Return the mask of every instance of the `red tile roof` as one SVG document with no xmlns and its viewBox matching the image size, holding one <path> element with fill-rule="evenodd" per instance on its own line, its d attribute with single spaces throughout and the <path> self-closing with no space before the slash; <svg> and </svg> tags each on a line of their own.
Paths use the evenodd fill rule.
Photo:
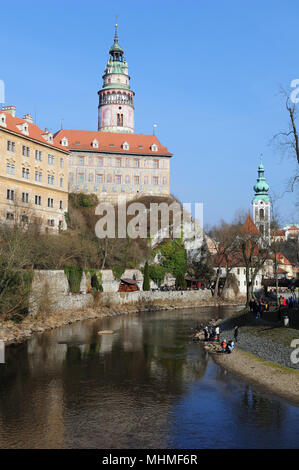
<svg viewBox="0 0 299 470">
<path fill-rule="evenodd" d="M 241 251 L 228 255 L 227 260 L 222 256 L 218 254 L 213 255 L 213 263 L 214 267 L 226 267 L 226 263 L 228 263 L 228 267 L 232 268 L 233 267 L 243 267 L 245 264 Z"/>
<path fill-rule="evenodd" d="M 287 274 L 287 271 L 283 270 L 282 268 L 278 268 L 277 272 L 279 273 L 277 274 Z"/>
<path fill-rule="evenodd" d="M 241 228 L 240 231 L 243 234 L 254 235 L 258 235 L 260 234 L 258 230 L 251 217 L 249 216 L 248 216 Z"/>
<path fill-rule="evenodd" d="M 57 144 L 61 145 L 61 141 L 65 136 L 68 140 L 68 147 L 64 147 L 73 150 L 91 150 L 95 152 L 103 152 L 127 154 L 166 156 L 171 157 L 172 155 L 167 149 L 167 147 L 162 146 L 156 136 L 140 134 L 117 133 L 98 131 L 72 130 L 63 129 L 54 134 L 54 139 Z M 126 141 L 129 145 L 129 150 L 124 150 L 122 146 Z M 96 139 L 98 142 L 98 148 L 93 148 L 92 143 Z M 156 144 L 158 148 L 157 152 L 150 149 L 153 144 Z"/>
<path fill-rule="evenodd" d="M 57 149 L 62 150 L 68 154 L 68 149 L 62 146 L 58 143 L 53 140 L 53 145 L 41 136 L 47 133 L 41 129 L 36 125 L 16 116 L 14 118 L 10 113 L 3 111 L 5 110 L 0 109 L 0 114 L 4 114 L 6 119 L 6 127 L 0 125 L 0 129 L 11 131 L 16 134 L 20 135 L 24 138 L 28 138 L 39 142 L 43 144 L 48 145 L 54 148 L 59 148 Z M 25 134 L 16 126 L 25 123 L 28 125 L 28 135 Z"/>
<path fill-rule="evenodd" d="M 288 265 L 292 266 L 292 264 L 282 253 L 278 252 L 276 254 L 277 263 L 280 264 L 284 265 Z"/>
<path fill-rule="evenodd" d="M 271 230 L 271 236 L 285 236 L 285 230 L 279 229 L 277 230 Z"/>
<path fill-rule="evenodd" d="M 288 228 L 289 232 L 290 230 L 295 231 L 299 231 L 299 227 L 298 227 L 294 225 Z"/>
</svg>

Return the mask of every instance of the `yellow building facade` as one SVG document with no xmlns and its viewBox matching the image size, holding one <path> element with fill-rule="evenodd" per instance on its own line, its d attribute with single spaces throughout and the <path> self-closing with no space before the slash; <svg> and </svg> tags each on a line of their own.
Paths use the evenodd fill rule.
<svg viewBox="0 0 299 470">
<path fill-rule="evenodd" d="M 127 134 L 97 131 L 80 131 L 63 129 L 54 135 L 55 143 L 63 146 L 69 150 L 69 192 L 95 193 L 100 201 L 117 202 L 119 196 L 124 196 L 127 200 L 132 199 L 139 195 L 169 196 L 170 192 L 170 161 L 172 154 L 159 141 L 156 136 L 139 134 Z"/>
<path fill-rule="evenodd" d="M 22 119 L 16 116 L 15 107 L 7 106 L 0 109 L 0 222 L 5 223 L 21 223 L 25 225 L 34 223 L 38 225 L 40 229 L 55 233 L 66 228 L 65 213 L 68 209 L 68 150 L 54 143 L 53 135 L 46 128 L 45 132 L 33 123 L 32 117 L 28 114 Z"/>
</svg>

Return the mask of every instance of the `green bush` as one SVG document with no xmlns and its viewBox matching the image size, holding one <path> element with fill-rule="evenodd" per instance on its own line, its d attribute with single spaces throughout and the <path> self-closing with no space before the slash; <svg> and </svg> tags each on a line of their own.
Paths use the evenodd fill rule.
<svg viewBox="0 0 299 470">
<path fill-rule="evenodd" d="M 120 280 L 122 276 L 125 271 L 125 268 L 122 266 L 114 266 L 112 269 L 114 277 L 118 280 L 120 281 Z"/>
<path fill-rule="evenodd" d="M 178 239 L 179 240 L 172 240 L 167 242 L 159 248 L 162 256 L 161 261 L 162 266 L 165 268 L 166 272 L 171 272 L 176 278 L 179 273 L 185 274 L 187 270 L 187 255 L 182 240 Z"/>
<path fill-rule="evenodd" d="M 75 193 L 71 193 L 70 195 L 69 193 L 69 198 L 74 207 L 79 208 L 95 207 L 98 203 L 98 199 L 96 195 L 94 194 Z"/>
<path fill-rule="evenodd" d="M 68 280 L 70 291 L 73 293 L 80 293 L 80 287 L 83 271 L 82 267 L 78 266 L 68 266 L 64 268 L 64 271 Z"/>
<path fill-rule="evenodd" d="M 149 275 L 150 279 L 154 281 L 159 287 L 164 280 L 166 271 L 164 267 L 156 264 L 154 264 L 149 266 Z"/>
<path fill-rule="evenodd" d="M 103 288 L 101 283 L 99 281 L 98 276 L 95 272 L 91 277 L 91 287 L 97 291 L 102 292 L 103 292 Z"/>
</svg>

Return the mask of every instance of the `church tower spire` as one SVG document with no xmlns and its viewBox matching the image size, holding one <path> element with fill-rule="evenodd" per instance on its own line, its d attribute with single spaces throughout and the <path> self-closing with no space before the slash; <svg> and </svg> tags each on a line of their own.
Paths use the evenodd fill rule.
<svg viewBox="0 0 299 470">
<path fill-rule="evenodd" d="M 258 168 L 258 176 L 257 181 L 253 188 L 255 193 L 252 203 L 253 207 L 253 219 L 256 226 L 266 243 L 270 245 L 270 234 L 271 206 L 269 194 L 269 186 L 266 181 L 264 174 L 264 167 L 262 161 L 262 156 L 261 154 L 260 164 Z"/>
<path fill-rule="evenodd" d="M 130 78 L 128 74 L 128 65 L 124 57 L 124 51 L 118 41 L 118 25 L 115 23 L 115 29 L 114 42 L 109 51 L 110 56 L 105 69 L 103 77 L 103 87 L 98 93 L 99 97 L 98 116 L 98 131 L 111 132 L 134 133 L 134 106 L 133 101 L 134 97 L 134 93 L 130 88 Z"/>
</svg>

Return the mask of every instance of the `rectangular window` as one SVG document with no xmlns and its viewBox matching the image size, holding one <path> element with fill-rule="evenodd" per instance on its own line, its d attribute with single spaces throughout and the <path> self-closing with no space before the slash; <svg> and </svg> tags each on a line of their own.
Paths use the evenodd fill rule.
<svg viewBox="0 0 299 470">
<path fill-rule="evenodd" d="M 121 184 L 121 176 L 118 176 L 117 174 L 116 178 L 116 182 L 117 184 Z"/>
<path fill-rule="evenodd" d="M 103 183 L 103 175 L 97 175 L 97 183 Z"/>
<path fill-rule="evenodd" d="M 154 160 L 154 168 L 157 169 L 159 168 L 159 161 L 158 160 Z"/>
<path fill-rule="evenodd" d="M 121 167 L 121 159 L 117 159 L 116 161 L 116 165 L 117 167 Z"/>
<path fill-rule="evenodd" d="M 84 164 L 84 157 L 79 157 L 79 163 L 82 167 Z"/>
<path fill-rule="evenodd" d="M 79 183 L 83 183 L 84 181 L 84 174 L 83 173 L 79 173 L 78 177 Z"/>
<path fill-rule="evenodd" d="M 98 166 L 102 167 L 103 165 L 103 159 L 102 158 L 98 158 Z"/>
<path fill-rule="evenodd" d="M 29 201 L 29 193 L 22 192 L 22 202 L 24 203 L 28 203 Z"/>
<path fill-rule="evenodd" d="M 7 189 L 7 200 L 12 200 L 13 202 L 14 198 L 14 190 Z"/>
<path fill-rule="evenodd" d="M 11 174 L 14 175 L 15 173 L 15 166 L 16 165 L 7 163 L 6 168 L 6 172 L 7 174 Z"/>
<path fill-rule="evenodd" d="M 22 170 L 22 177 L 26 179 L 29 179 L 29 169 L 27 169 L 23 167 Z"/>
<path fill-rule="evenodd" d="M 52 198 L 48 198 L 48 207 L 53 208 L 53 199 Z"/>
<path fill-rule="evenodd" d="M 59 209 L 63 209 L 63 201 L 60 200 L 59 207 Z"/>
<path fill-rule="evenodd" d="M 15 142 L 11 141 L 7 141 L 7 150 L 11 152 L 15 152 Z"/>
<path fill-rule="evenodd" d="M 35 195 L 35 204 L 37 205 L 41 205 L 41 196 L 37 195 Z"/>
<path fill-rule="evenodd" d="M 135 176 L 134 179 L 134 184 L 137 185 L 139 184 L 139 176 Z"/>
<path fill-rule="evenodd" d="M 55 159 L 54 161 L 54 156 L 50 154 L 48 154 L 48 164 L 50 165 L 54 165 Z"/>
<path fill-rule="evenodd" d="M 35 150 L 35 159 L 39 161 L 42 161 L 42 152 L 38 150 Z"/>
<path fill-rule="evenodd" d="M 63 158 L 60 158 L 60 168 L 63 168 Z"/>
<path fill-rule="evenodd" d="M 135 158 L 134 163 L 135 168 L 139 168 L 139 160 L 136 159 Z"/>
<path fill-rule="evenodd" d="M 63 178 L 60 178 L 60 187 L 63 188 Z"/>
<path fill-rule="evenodd" d="M 35 181 L 38 182 L 42 182 L 42 172 L 36 171 L 35 172 Z"/>
<path fill-rule="evenodd" d="M 24 144 L 22 147 L 22 155 L 28 157 L 30 156 L 30 148 L 25 146 Z"/>
<path fill-rule="evenodd" d="M 158 185 L 158 177 L 153 177 L 153 183 L 154 185 Z"/>
<path fill-rule="evenodd" d="M 53 185 L 54 185 L 54 176 L 50 175 L 48 175 L 48 184 Z"/>
<path fill-rule="evenodd" d="M 54 226 L 54 219 L 48 219 L 48 225 L 52 227 Z"/>
</svg>

